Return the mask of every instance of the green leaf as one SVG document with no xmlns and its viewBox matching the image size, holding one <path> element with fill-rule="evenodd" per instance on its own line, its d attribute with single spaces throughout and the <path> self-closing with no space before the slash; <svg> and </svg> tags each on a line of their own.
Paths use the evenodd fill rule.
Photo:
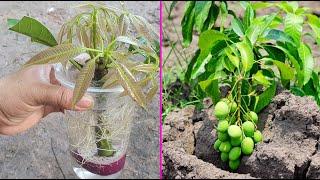
<svg viewBox="0 0 320 180">
<path fill-rule="evenodd" d="M 291 36 L 293 39 L 295 43 L 295 44 L 299 45 L 301 40 L 301 35 L 303 27 L 302 28 L 303 22 L 303 18 L 304 17 L 300 16 L 290 13 L 289 12 L 286 16 L 285 21 L 285 27 L 284 32 Z"/>
<path fill-rule="evenodd" d="M 228 57 L 224 56 L 220 57 L 224 60 L 222 60 L 224 66 L 228 71 L 233 72 L 235 68 L 235 67 L 231 61 L 230 61 Z"/>
<path fill-rule="evenodd" d="M 254 61 L 254 55 L 252 50 L 248 44 L 244 42 L 240 42 L 236 44 L 236 46 L 240 52 L 241 56 L 241 61 L 243 70 L 246 72 L 250 71 L 253 65 Z"/>
<path fill-rule="evenodd" d="M 185 5 L 184 14 L 184 15 L 181 22 L 182 31 L 183 41 L 182 43 L 183 47 L 188 47 L 190 44 L 192 40 L 193 30 L 194 23 L 195 11 L 194 9 L 195 3 L 194 1 L 187 1 Z"/>
<path fill-rule="evenodd" d="M 231 26 L 233 30 L 238 36 L 242 37 L 244 34 L 244 28 L 242 23 L 238 18 L 234 17 L 231 22 Z"/>
<path fill-rule="evenodd" d="M 205 65 L 211 60 L 212 56 L 211 54 L 208 54 L 207 57 L 206 56 L 203 60 L 201 56 L 202 55 L 200 51 L 200 54 L 197 60 L 193 70 L 192 69 L 191 79 L 195 79 L 197 76 L 205 71 Z"/>
<path fill-rule="evenodd" d="M 215 5 L 213 1 L 212 3 L 208 17 L 204 23 L 204 25 L 202 29 L 202 32 L 206 30 L 212 29 L 212 28 L 214 25 L 218 17 L 219 13 L 219 8 L 216 4 Z"/>
<path fill-rule="evenodd" d="M 311 76 L 314 66 L 314 60 L 312 56 L 312 54 L 309 47 L 306 44 L 302 43 L 301 43 L 299 48 L 298 49 L 299 56 L 302 61 L 303 65 L 303 69 L 304 79 L 303 83 L 304 85 L 310 80 Z"/>
<path fill-rule="evenodd" d="M 302 90 L 303 88 L 303 90 L 306 94 L 307 95 L 314 96 L 314 98 L 317 94 L 316 88 L 315 88 L 312 80 L 311 79 L 303 86 Z"/>
<path fill-rule="evenodd" d="M 268 53 L 271 59 L 275 59 L 280 61 L 283 62 L 286 60 L 286 56 L 284 52 L 276 47 L 267 45 L 263 46 L 263 47 Z"/>
<path fill-rule="evenodd" d="M 16 19 L 7 19 L 7 23 L 9 27 L 10 28 L 16 25 L 20 20 Z"/>
<path fill-rule="evenodd" d="M 208 30 L 200 34 L 198 45 L 200 49 L 201 50 L 206 51 L 210 51 L 213 46 L 219 41 L 224 40 L 228 40 L 228 37 L 224 34 L 218 31 L 214 30 Z"/>
<path fill-rule="evenodd" d="M 82 98 L 90 84 L 94 75 L 95 67 L 95 59 L 90 59 L 86 64 L 81 70 L 77 78 L 75 86 L 73 93 L 72 103 L 72 107 L 74 108 L 78 101 Z"/>
<path fill-rule="evenodd" d="M 309 14 L 307 15 L 308 19 L 308 23 L 309 25 L 312 29 L 318 45 L 320 46 L 320 19 L 316 16 L 312 14 Z"/>
<path fill-rule="evenodd" d="M 199 41 L 198 45 L 200 49 L 200 54 L 196 62 L 191 74 L 191 78 L 193 79 L 199 75 L 204 69 L 205 64 L 210 60 L 212 56 L 211 56 L 210 52 L 212 48 L 217 42 L 228 39 L 224 34 L 218 31 L 212 30 L 208 30 L 200 34 Z"/>
<path fill-rule="evenodd" d="M 300 69 L 301 67 L 299 64 L 299 63 L 296 59 L 290 52 L 290 51 L 280 46 L 274 46 L 281 50 L 288 56 L 288 60 L 292 63 L 294 67 L 296 72 L 297 72 L 297 78 L 299 86 L 302 87 L 304 79 L 303 75 L 303 71 Z"/>
<path fill-rule="evenodd" d="M 294 95 L 301 96 L 302 97 L 306 95 L 304 91 L 302 91 L 304 90 L 298 87 L 291 87 L 290 90 L 290 92 L 294 94 Z"/>
<path fill-rule="evenodd" d="M 295 13 L 295 12 L 298 8 L 298 3 L 293 1 L 294 2 L 282 2 L 275 5 L 277 6 L 281 9 L 285 11 L 287 13 Z"/>
<path fill-rule="evenodd" d="M 253 46 L 255 44 L 263 29 L 263 24 L 265 23 L 261 22 L 260 22 L 258 23 L 253 24 L 249 27 L 248 27 L 245 33 L 248 38 Z"/>
<path fill-rule="evenodd" d="M 287 35 L 287 34 L 280 30 L 274 29 L 272 29 L 268 31 L 265 37 L 266 39 L 270 39 L 278 41 L 291 43 L 294 44 L 294 42 L 291 37 Z"/>
<path fill-rule="evenodd" d="M 243 22 L 244 20 L 244 28 L 246 29 L 250 26 L 255 14 L 253 13 L 255 13 L 251 5 L 251 3 L 247 3 L 244 17 Z"/>
<path fill-rule="evenodd" d="M 230 48 L 233 48 L 229 46 L 228 48 L 225 48 L 225 52 L 227 56 L 233 65 L 237 68 L 239 68 L 239 65 L 240 61 L 238 56 L 232 55 L 232 49 Z"/>
<path fill-rule="evenodd" d="M 185 74 L 185 78 L 184 78 L 187 83 L 191 82 L 190 81 L 191 75 L 193 68 L 193 67 L 196 62 L 198 57 L 199 57 L 200 52 L 199 48 L 195 53 L 195 54 L 192 58 L 190 62 L 188 64 L 187 70 Z"/>
<path fill-rule="evenodd" d="M 210 97 L 211 97 L 212 100 L 215 105 L 220 99 L 220 91 L 219 86 L 218 79 L 207 79 L 207 80 L 199 82 L 199 84 L 202 90 Z"/>
<path fill-rule="evenodd" d="M 170 7 L 168 15 L 168 19 L 171 19 L 171 14 L 178 1 L 172 1 L 172 4 L 171 2 Z"/>
<path fill-rule="evenodd" d="M 43 43 L 44 45 L 51 46 L 51 47 L 57 45 L 57 41 L 56 40 L 53 36 L 51 32 L 42 24 L 38 21 L 30 17 L 24 16 L 19 22 L 9 29 L 10 30 L 23 34 L 32 38 L 34 41 Z"/>
<path fill-rule="evenodd" d="M 247 28 L 246 34 L 251 42 L 253 46 L 257 40 L 266 30 L 271 24 L 277 15 L 277 13 L 273 13 L 273 14 L 266 16 L 263 18 L 257 18 L 253 21 L 248 29 Z"/>
<path fill-rule="evenodd" d="M 271 84 L 268 80 L 263 74 L 261 70 L 260 70 L 255 74 L 254 73 L 253 78 L 256 82 L 257 81 L 258 84 L 262 84 L 263 86 L 267 87 Z"/>
<path fill-rule="evenodd" d="M 272 6 L 273 6 L 273 4 L 268 2 L 255 2 L 253 3 L 252 4 L 252 8 L 255 10 L 264 8 L 262 9 L 267 8 L 268 8 Z"/>
<path fill-rule="evenodd" d="M 82 52 L 84 52 L 84 50 L 80 47 L 75 46 L 71 44 L 62 44 L 52 47 L 49 48 L 39 53 L 33 57 L 27 62 L 26 62 L 25 66 L 40 64 L 55 63 L 69 61 L 67 60 L 71 59 Z"/>
<path fill-rule="evenodd" d="M 276 65 L 280 72 L 281 79 L 284 80 L 290 80 L 294 78 L 294 71 L 291 67 L 284 63 L 280 61 L 275 60 L 271 60 L 274 64 L 275 65 Z"/>
<path fill-rule="evenodd" d="M 223 28 L 228 15 L 228 5 L 225 1 L 221 1 L 220 6 L 220 16 L 221 22 L 220 20 L 221 25 L 220 26 L 220 30 L 222 30 L 222 28 Z"/>
<path fill-rule="evenodd" d="M 195 30 L 198 31 L 200 33 L 206 20 L 208 17 L 212 2 L 213 1 L 196 1 L 195 8 L 194 6 L 195 12 L 195 24 L 194 22 Z"/>
<path fill-rule="evenodd" d="M 272 99 L 275 95 L 276 91 L 276 85 L 275 81 L 272 81 L 272 84 L 262 93 L 258 96 L 255 97 L 255 105 L 254 110 L 257 114 L 258 113 L 264 108 L 268 105 L 269 105 Z"/>
</svg>

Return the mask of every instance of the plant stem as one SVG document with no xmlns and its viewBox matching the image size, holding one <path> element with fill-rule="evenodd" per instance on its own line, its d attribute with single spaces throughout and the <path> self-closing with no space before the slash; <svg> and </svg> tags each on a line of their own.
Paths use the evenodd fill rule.
<svg viewBox="0 0 320 180">
<path fill-rule="evenodd" d="M 109 132 L 106 127 L 103 127 L 103 114 L 102 116 L 103 111 L 98 110 L 97 112 L 96 110 L 97 116 L 97 121 L 98 127 L 95 129 L 97 137 L 96 138 L 97 140 L 96 144 L 98 148 L 98 155 L 101 156 L 108 157 L 112 156 L 115 152 L 110 141 L 110 140 L 107 139 L 102 137 L 104 133 L 105 134 L 109 134 Z M 100 97 L 102 98 L 98 98 L 98 102 L 99 100 L 100 99 L 105 97 Z"/>
<path fill-rule="evenodd" d="M 103 121 L 102 121 L 104 117 L 102 113 L 104 112 L 97 111 L 97 124 L 98 128 L 96 128 L 96 132 L 97 138 L 96 136 L 97 141 L 96 143 L 98 150 L 98 154 L 99 156 L 108 157 L 112 156 L 114 154 L 114 150 L 111 143 L 108 139 L 101 137 L 104 133 L 102 132 L 108 133 L 110 133 L 109 132 L 106 127 L 103 126 Z M 92 18 L 93 25 L 92 26 L 91 34 L 92 32 L 92 37 L 93 49 L 86 48 L 90 51 L 94 52 L 95 55 L 98 52 L 102 53 L 101 50 L 96 50 L 98 45 L 97 38 L 97 11 L 94 7 L 93 11 Z M 108 72 L 103 63 L 104 62 L 102 57 L 99 57 L 99 58 L 96 62 L 97 67 L 96 67 L 94 75 L 94 79 L 98 82 L 102 79 L 104 75 Z M 102 96 L 97 98 L 97 101 L 104 101 L 104 97 Z M 101 82 L 97 85 L 100 86 Z"/>
<path fill-rule="evenodd" d="M 82 65 L 77 62 L 73 59 L 70 59 L 69 62 L 73 65 L 80 71 L 82 69 Z"/>
<path fill-rule="evenodd" d="M 242 82 L 241 78 L 243 77 L 240 77 L 238 81 L 239 81 L 237 85 L 237 103 L 238 107 L 237 110 L 238 108 L 237 121 L 237 125 L 241 120 L 241 116 L 240 118 L 241 114 L 241 108 L 240 110 L 241 106 L 241 90 Z"/>
</svg>

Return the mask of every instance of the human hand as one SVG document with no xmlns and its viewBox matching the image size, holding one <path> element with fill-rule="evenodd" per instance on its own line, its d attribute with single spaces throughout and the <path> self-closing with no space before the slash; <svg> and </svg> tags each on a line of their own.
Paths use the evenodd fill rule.
<svg viewBox="0 0 320 180">
<path fill-rule="evenodd" d="M 61 86 L 54 76 L 54 71 L 51 65 L 37 65 L 22 69 L 15 73 L 0 79 L 0 134 L 9 135 L 13 135 L 24 131 L 35 125 L 42 118 L 52 112 L 62 112 L 66 109 L 72 109 L 71 101 L 72 99 L 73 91 Z M 80 111 L 85 110 L 93 106 L 93 101 L 92 97 L 85 95 L 76 105 L 74 110 Z"/>
</svg>

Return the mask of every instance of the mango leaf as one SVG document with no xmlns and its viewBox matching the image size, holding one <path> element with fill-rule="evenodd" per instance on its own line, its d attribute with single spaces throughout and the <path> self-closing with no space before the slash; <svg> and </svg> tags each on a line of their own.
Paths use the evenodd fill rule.
<svg viewBox="0 0 320 180">
<path fill-rule="evenodd" d="M 191 79 L 195 79 L 197 76 L 205 71 L 205 65 L 211 60 L 212 56 L 213 55 L 209 54 L 208 55 L 206 58 L 202 59 L 199 61 L 200 56 L 201 58 L 201 54 L 200 52 L 199 58 L 197 60 L 191 75 Z"/>
<path fill-rule="evenodd" d="M 199 82 L 199 84 L 202 90 L 210 97 L 211 97 L 212 100 L 215 105 L 220 99 L 220 91 L 218 81 L 218 79 L 207 79 L 207 80 Z"/>
<path fill-rule="evenodd" d="M 158 68 L 156 65 L 152 64 L 140 64 L 135 66 L 130 70 L 135 71 L 147 73 L 155 72 L 159 69 Z"/>
<path fill-rule="evenodd" d="M 278 14 L 279 13 L 273 13 L 270 15 L 266 16 L 263 20 L 264 24 L 262 29 L 261 34 L 265 34 L 264 33 L 266 30 L 272 23 L 276 18 Z"/>
<path fill-rule="evenodd" d="M 303 27 L 302 28 L 303 22 L 303 18 L 304 17 L 300 16 L 290 13 L 289 12 L 286 16 L 285 21 L 285 27 L 284 32 L 288 34 L 288 35 L 292 37 L 295 43 L 295 44 L 299 45 L 301 40 L 301 35 Z"/>
<path fill-rule="evenodd" d="M 138 42 L 134 40 L 129 37 L 125 36 L 118 36 L 116 39 L 116 41 L 125 43 L 135 46 L 139 47 L 139 46 Z"/>
<path fill-rule="evenodd" d="M 232 51 L 230 46 L 229 48 L 225 48 L 225 52 L 227 56 L 233 65 L 237 68 L 239 68 L 239 65 L 240 61 L 238 56 L 236 56 L 232 55 Z"/>
<path fill-rule="evenodd" d="M 273 13 L 273 14 L 263 17 L 254 19 L 254 20 L 248 28 L 245 33 L 251 42 L 253 46 L 254 45 L 258 38 L 263 34 L 265 34 L 266 29 L 268 28 L 276 17 L 277 15 L 277 13 Z"/>
<path fill-rule="evenodd" d="M 78 47 L 71 44 L 62 44 L 47 49 L 39 53 L 33 57 L 27 62 L 26 62 L 25 66 L 40 64 L 55 63 L 67 61 L 72 58 L 84 51 L 82 47 Z"/>
<path fill-rule="evenodd" d="M 31 37 L 34 41 L 39 42 L 40 42 L 43 44 L 51 47 L 57 45 L 57 41 L 56 40 L 50 31 L 42 24 L 38 21 L 30 17 L 24 16 L 19 22 L 12 27 L 11 27 L 8 29 L 25 35 Z"/>
<path fill-rule="evenodd" d="M 86 64 L 81 70 L 77 78 L 75 86 L 73 93 L 72 103 L 72 107 L 74 108 L 77 102 L 82 98 L 90 84 L 94 75 L 95 67 L 95 59 L 90 59 Z"/>
<path fill-rule="evenodd" d="M 119 33 L 121 36 L 125 36 L 127 33 L 129 21 L 127 16 L 123 14 L 121 14 L 118 21 L 119 29 Z M 105 30 L 102 34 L 106 32 Z M 105 22 L 104 20 L 103 22 Z"/>
<path fill-rule="evenodd" d="M 231 22 L 231 26 L 233 30 L 238 36 L 242 37 L 244 34 L 244 28 L 242 22 L 236 17 L 234 17 Z"/>
<path fill-rule="evenodd" d="M 235 67 L 231 61 L 230 61 L 228 57 L 224 56 L 220 57 L 224 60 L 222 60 L 223 65 L 228 71 L 233 72 L 235 68 Z"/>
<path fill-rule="evenodd" d="M 218 17 L 219 13 L 219 8 L 216 4 L 215 5 L 213 1 L 209 12 L 209 13 L 208 17 L 204 23 L 203 27 L 201 31 L 202 32 L 206 30 L 212 29 L 212 28 L 214 25 Z"/>
<path fill-rule="evenodd" d="M 194 23 L 195 11 L 194 9 L 195 3 L 194 1 L 187 1 L 185 5 L 184 14 L 184 15 L 181 22 L 182 31 L 183 41 L 182 43 L 183 47 L 188 47 L 190 44 L 192 40 L 193 30 Z"/>
<path fill-rule="evenodd" d="M 262 22 L 257 22 L 253 24 L 249 27 L 247 29 L 245 33 L 248 38 L 253 46 L 257 40 L 263 29 L 264 22 L 260 21 Z"/>
<path fill-rule="evenodd" d="M 114 69 L 110 69 L 108 73 L 100 80 L 105 83 L 101 86 L 104 88 L 110 88 L 116 86 L 114 85 L 118 85 L 119 81 L 117 77 L 117 73 Z"/>
<path fill-rule="evenodd" d="M 172 4 L 171 2 L 168 14 L 168 19 L 171 19 L 171 14 L 178 1 L 172 1 Z"/>
<path fill-rule="evenodd" d="M 268 80 L 263 74 L 261 70 L 260 70 L 255 74 L 254 73 L 253 78 L 256 82 L 257 81 L 258 84 L 262 84 L 263 86 L 267 87 L 271 84 Z"/>
<path fill-rule="evenodd" d="M 208 17 L 209 13 L 212 3 L 212 1 L 196 1 L 195 8 L 194 6 L 195 12 L 195 23 L 194 21 L 195 30 L 199 32 L 200 33 L 203 27 L 205 22 Z"/>
<path fill-rule="evenodd" d="M 77 30 L 78 41 L 79 40 L 83 46 L 90 48 L 91 46 L 91 41 L 90 41 L 86 31 L 84 27 L 79 27 Z"/>
<path fill-rule="evenodd" d="M 274 65 L 276 65 L 280 72 L 281 79 L 286 80 L 290 80 L 294 78 L 294 71 L 291 67 L 284 63 L 280 61 L 274 60 L 270 60 L 272 61 Z"/>
<path fill-rule="evenodd" d="M 228 40 L 228 37 L 222 33 L 218 31 L 212 30 L 208 30 L 200 34 L 199 41 L 198 45 L 200 49 L 200 53 L 199 57 L 198 57 L 191 74 L 191 79 L 193 79 L 197 77 L 200 73 L 204 71 L 204 67 L 211 58 L 212 56 L 210 53 L 210 52 L 212 48 L 218 41 L 227 40 Z"/>
<path fill-rule="evenodd" d="M 252 50 L 248 44 L 244 42 L 240 42 L 236 44 L 236 46 L 240 52 L 241 56 L 241 61 L 243 70 L 246 72 L 250 71 L 253 65 L 254 61 L 254 55 Z"/>
<path fill-rule="evenodd" d="M 304 78 L 304 74 L 302 70 L 300 69 L 302 69 L 298 61 L 291 53 L 291 52 L 283 47 L 279 46 L 274 46 L 281 50 L 288 56 L 288 60 L 292 63 L 294 67 L 296 72 L 297 72 L 297 78 L 299 87 L 302 87 L 303 86 Z"/>
<path fill-rule="evenodd" d="M 61 44 L 63 42 L 63 38 L 66 34 L 68 30 L 68 24 L 67 23 L 62 25 L 58 34 L 58 38 L 57 36 L 58 40 L 58 44 Z"/>
<path fill-rule="evenodd" d="M 284 62 L 286 60 L 286 56 L 284 52 L 276 47 L 268 45 L 264 45 L 263 47 L 268 53 L 271 59 L 276 59 L 282 62 Z"/>
<path fill-rule="evenodd" d="M 294 95 L 301 96 L 301 97 L 306 95 L 304 91 L 302 91 L 304 90 L 298 87 L 290 87 L 290 92 L 294 94 Z"/>
<path fill-rule="evenodd" d="M 120 63 L 115 61 L 113 61 L 114 66 L 115 65 L 117 72 L 119 76 L 120 83 L 122 86 L 128 93 L 139 105 L 145 109 L 146 107 L 146 98 L 144 94 L 143 93 L 142 89 L 137 83 L 134 76 L 133 75 L 127 67 Z"/>
<path fill-rule="evenodd" d="M 157 30 L 144 18 L 138 15 L 129 14 L 128 18 L 130 19 L 131 17 L 131 23 L 138 34 L 143 36 L 151 40 L 155 40 L 159 39 L 159 34 Z M 114 26 L 114 24 L 109 22 L 109 26 Z M 108 19 L 107 17 L 106 19 Z M 113 19 L 115 19 L 114 17 Z"/>
<path fill-rule="evenodd" d="M 294 2 L 285 2 L 277 3 L 276 6 L 277 6 L 281 9 L 285 11 L 287 13 L 295 13 L 295 12 L 298 8 L 298 3 L 293 1 Z"/>
<path fill-rule="evenodd" d="M 309 25 L 312 29 L 318 45 L 320 46 L 320 19 L 316 16 L 312 14 L 309 14 L 307 15 L 308 19 L 308 23 Z"/>
<path fill-rule="evenodd" d="M 273 4 L 268 2 L 256 2 L 252 3 L 252 8 L 255 10 L 264 8 L 268 8 L 272 6 L 273 6 Z"/>
<path fill-rule="evenodd" d="M 302 90 L 303 88 L 303 90 L 307 96 L 311 96 L 315 97 L 317 95 L 317 91 L 315 87 L 314 88 L 313 80 L 311 79 L 303 86 Z"/>
<path fill-rule="evenodd" d="M 219 11 L 220 9 L 220 20 L 221 18 L 220 25 L 220 30 L 222 26 L 223 28 L 228 15 L 228 5 L 225 1 L 221 1 Z"/>
<path fill-rule="evenodd" d="M 198 45 L 201 51 L 203 51 L 210 52 L 212 47 L 219 41 L 226 40 L 228 40 L 228 37 L 224 34 L 218 31 L 214 30 L 208 30 L 200 34 Z"/>
<path fill-rule="evenodd" d="M 303 65 L 303 69 L 304 79 L 303 83 L 304 85 L 310 80 L 312 72 L 314 67 L 314 63 L 315 63 L 310 49 L 306 44 L 302 43 L 301 43 L 298 49 L 299 56 L 302 61 Z"/>
<path fill-rule="evenodd" d="M 245 14 L 243 20 L 244 28 L 246 29 L 250 26 L 255 14 L 253 13 L 255 13 L 251 5 L 251 3 L 246 2 L 247 6 L 246 4 Z"/>
<path fill-rule="evenodd" d="M 267 39 L 272 39 L 277 41 L 286 42 L 293 44 L 294 44 L 294 42 L 292 38 L 282 31 L 280 30 L 274 29 L 272 29 L 268 31 L 265 37 Z"/>
<path fill-rule="evenodd" d="M 154 82 L 152 87 L 151 88 L 148 92 L 146 96 L 146 99 L 150 101 L 151 101 L 155 94 L 157 93 L 158 89 L 158 84 L 155 82 Z"/>
<path fill-rule="evenodd" d="M 199 48 L 195 53 L 194 55 L 188 64 L 187 70 L 185 74 L 185 78 L 184 78 L 187 83 L 191 82 L 190 81 L 191 75 L 193 68 L 193 67 L 197 60 L 199 56 L 200 52 Z"/>
<path fill-rule="evenodd" d="M 272 81 L 271 85 L 265 91 L 259 95 L 255 97 L 255 103 L 254 110 L 257 114 L 258 113 L 270 103 L 272 99 L 275 95 L 276 91 L 276 85 L 275 81 Z"/>
</svg>

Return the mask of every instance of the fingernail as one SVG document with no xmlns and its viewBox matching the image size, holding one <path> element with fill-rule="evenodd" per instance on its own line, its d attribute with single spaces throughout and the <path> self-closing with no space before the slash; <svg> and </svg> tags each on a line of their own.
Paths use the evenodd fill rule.
<svg viewBox="0 0 320 180">
<path fill-rule="evenodd" d="M 91 108 L 93 105 L 93 99 L 92 97 L 88 95 L 84 95 L 80 101 L 76 104 L 75 108 L 78 110 L 83 110 Z"/>
</svg>

